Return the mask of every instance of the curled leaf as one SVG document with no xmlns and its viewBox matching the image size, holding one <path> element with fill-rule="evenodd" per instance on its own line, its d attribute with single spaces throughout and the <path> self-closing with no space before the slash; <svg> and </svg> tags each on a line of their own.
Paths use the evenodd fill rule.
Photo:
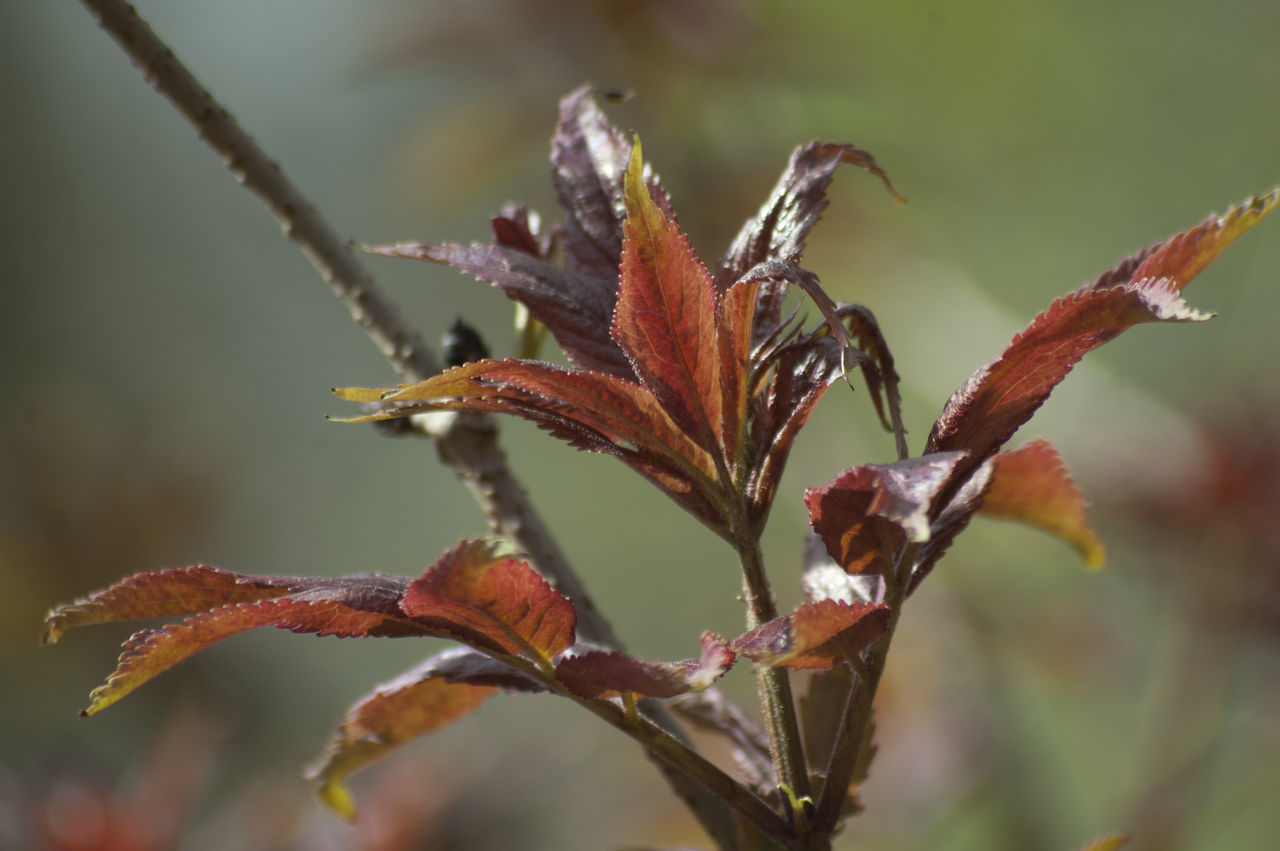
<svg viewBox="0 0 1280 851">
<path fill-rule="evenodd" d="M 933 500 L 950 479 L 964 457 L 964 452 L 945 452 L 883 465 L 864 465 L 847 471 L 827 485 L 807 491 L 805 497 L 813 529 L 821 538 L 832 558 L 848 572 L 891 575 L 895 552 L 906 541 L 926 542 L 931 534 L 929 512 Z"/>
<path fill-rule="evenodd" d="M 773 619 L 745 633 L 733 642 L 733 650 L 755 662 L 769 667 L 808 668 L 827 669 L 843 659 L 853 657 L 883 633 L 888 626 L 889 610 L 886 606 L 823 600 L 802 605 L 792 614 Z"/>
<path fill-rule="evenodd" d="M 556 667 L 556 678 L 581 697 L 589 698 L 628 693 L 646 697 L 669 698 L 686 692 L 706 689 L 732 666 L 736 657 L 728 642 L 714 633 L 705 632 L 701 638 L 702 650 L 699 658 L 670 662 L 647 662 L 616 652 L 590 651 L 563 659 Z"/>
<path fill-rule="evenodd" d="M 452 650 L 434 657 L 393 680 L 381 685 L 350 708 L 321 760 L 307 770 L 307 777 L 318 781 L 317 794 L 328 807 L 343 818 L 353 821 L 356 816 L 355 804 L 343 781 L 352 774 L 408 741 L 441 728 L 470 713 L 497 690 L 493 683 L 493 660 L 472 651 Z"/>
<path fill-rule="evenodd" d="M 1085 501 L 1058 454 L 1047 441 L 1037 439 L 1016 450 L 994 456 L 992 477 L 979 510 L 989 516 L 1022 522 L 1056 535 L 1069 543 L 1078 551 L 1089 568 L 1100 568 L 1105 560 L 1105 547 L 1085 516 Z"/>
</svg>

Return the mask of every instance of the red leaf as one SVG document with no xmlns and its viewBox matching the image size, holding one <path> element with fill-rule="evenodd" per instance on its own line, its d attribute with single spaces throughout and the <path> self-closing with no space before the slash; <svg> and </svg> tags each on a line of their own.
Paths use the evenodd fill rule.
<svg viewBox="0 0 1280 851">
<path fill-rule="evenodd" d="M 90 704 L 81 714 L 86 717 L 106 708 L 152 678 L 198 652 L 230 636 L 262 625 L 338 637 L 430 635 L 436 632 L 407 620 L 399 610 L 399 600 L 409 582 L 405 578 L 373 574 L 340 578 L 247 577 L 214 568 L 201 568 L 139 575 L 79 602 L 50 613 L 49 637 L 71 626 L 137 617 L 139 612 L 177 614 L 203 608 L 208 610 L 163 628 L 140 630 L 125 642 L 116 670 L 90 696 Z M 262 592 L 257 599 L 247 599 L 245 589 L 256 585 Z M 225 589 L 230 603 L 217 606 L 219 589 Z M 88 613 L 91 620 L 78 615 Z"/>
<path fill-rule="evenodd" d="M 813 528 L 821 538 L 833 559 L 850 573 L 890 574 L 894 553 L 905 540 L 926 541 L 930 537 L 929 510 L 934 499 L 951 478 L 964 457 L 962 453 L 952 452 L 929 455 L 885 465 L 865 465 L 847 471 L 827 485 L 807 491 L 805 498 Z"/>
<path fill-rule="evenodd" d="M 734 663 L 736 656 L 725 639 L 706 631 L 701 638 L 702 650 L 700 658 L 669 662 L 647 662 L 616 652 L 590 651 L 564 659 L 556 666 L 556 677 L 578 696 L 590 698 L 629 693 L 639 696 L 667 698 L 693 690 L 705 689 L 722 676 Z"/>
<path fill-rule="evenodd" d="M 800 606 L 794 613 L 771 620 L 745 633 L 732 643 L 733 649 L 744 656 L 768 667 L 811 668 L 828 669 L 841 660 L 856 655 L 884 632 L 888 625 L 889 609 L 882 605 L 821 600 Z"/>
<path fill-rule="evenodd" d="M 1280 202 L 1280 188 L 1262 196 L 1254 196 L 1231 208 L 1222 216 L 1210 216 L 1199 225 L 1161 242 L 1156 243 L 1122 262 L 1081 289 L 1100 289 L 1129 282 L 1152 278 L 1170 278 L 1180 291 L 1224 250 L 1277 206 Z"/>
<path fill-rule="evenodd" d="M 485 651 L 542 660 L 549 665 L 550 659 L 573 643 L 577 615 L 572 603 L 553 589 L 532 567 L 514 557 L 497 555 L 492 542 L 470 541 L 458 545 L 409 586 L 401 604 L 402 611 L 417 623 L 425 624 Z"/>
<path fill-rule="evenodd" d="M 998 454 L 994 457 L 993 474 L 980 508 L 982 513 L 995 517 L 1019 521 L 1059 536 L 1075 547 L 1090 568 L 1100 568 L 1105 560 L 1105 548 L 1086 518 L 1084 498 L 1067 471 L 1060 456 L 1047 441 L 1037 439 L 1017 450 Z"/>
<path fill-rule="evenodd" d="M 46 631 L 42 642 L 54 644 L 68 628 L 126 620 L 193 614 L 221 605 L 252 602 L 286 595 L 297 589 L 284 578 L 246 576 L 206 565 L 197 565 L 184 568 L 138 574 L 72 603 L 55 607 L 46 616 Z"/>
<path fill-rule="evenodd" d="M 625 179 L 627 216 L 623 224 L 624 241 L 617 306 L 613 318 L 613 335 L 631 362 L 639 379 L 659 400 L 672 418 L 705 447 L 722 435 L 721 373 L 716 335 L 716 296 L 710 276 L 697 258 L 679 227 L 655 204 L 642 177 L 642 156 L 638 140 L 633 148 Z"/>
<path fill-rule="evenodd" d="M 402 744 L 452 723 L 475 709 L 497 690 L 493 686 L 468 683 L 458 651 L 450 651 L 432 658 L 392 681 L 380 685 L 369 695 L 350 708 L 321 761 L 308 770 L 307 777 L 320 781 L 317 792 L 322 801 L 339 815 L 350 820 L 355 818 L 356 810 L 350 794 L 342 783 L 345 778 Z M 471 660 L 482 664 L 491 660 L 464 650 Z"/>
<path fill-rule="evenodd" d="M 982 367 L 951 397 L 934 426 L 927 443 L 927 451 L 968 450 L 969 456 L 956 473 L 959 478 L 983 462 L 1010 438 L 1019 426 L 1028 420 L 1082 356 L 1126 329 L 1140 323 L 1168 321 L 1199 321 L 1209 318 L 1186 305 L 1168 279 L 1145 280 L 1119 287 L 1073 293 L 1058 300 L 1019 334 L 997 359 Z"/>
</svg>

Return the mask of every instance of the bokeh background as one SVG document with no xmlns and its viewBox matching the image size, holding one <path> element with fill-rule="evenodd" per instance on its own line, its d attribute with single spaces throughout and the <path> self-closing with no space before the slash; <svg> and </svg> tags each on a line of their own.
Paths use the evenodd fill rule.
<svg viewBox="0 0 1280 851">
<path fill-rule="evenodd" d="M 597 848 L 704 842 L 636 748 L 593 719 L 547 698 L 507 697 L 355 778 L 364 818 L 349 827 L 320 810 L 301 775 L 351 701 L 436 649 L 427 642 L 317 639 L 273 631 L 240 636 L 186 663 L 90 721 L 75 718 L 88 692 L 111 668 L 128 625 L 72 633 L 53 649 L 35 646 L 44 610 L 135 571 L 204 561 L 248 573 L 340 574 L 370 570 L 415 574 L 460 536 L 483 533 L 484 520 L 427 445 L 323 420 L 344 410 L 328 387 L 391 382 L 391 372 L 293 246 L 76 3 L 0 3 L 0 236 L 5 254 L 0 461 L 0 847 L 225 849 Z M 917 450 L 948 393 L 1049 301 L 1135 249 L 1280 182 L 1280 6 L 1248 0 L 1205 2 L 735 2 L 731 0 L 169 1 L 140 4 L 154 26 L 343 232 L 366 242 L 484 238 L 489 213 L 517 198 L 555 218 L 545 162 L 557 97 L 584 81 L 636 92 L 609 114 L 641 135 L 699 252 L 712 259 L 764 197 L 793 147 L 812 138 L 854 142 L 874 152 L 912 202 L 900 208 L 865 174 L 841 172 L 806 260 L 834 295 L 875 309 L 903 373 L 907 418 Z M 1070 462 L 1112 551 L 1107 571 L 1087 575 L 1062 544 L 1020 528 L 978 521 L 908 607 L 880 701 L 880 754 L 841 849 L 1072 849 L 1106 830 L 1131 831 L 1138 849 L 1265 849 L 1280 830 L 1280 442 L 1280 222 L 1263 222 L 1188 290 L 1191 302 L 1221 315 L 1198 327 L 1139 327 L 1087 360 L 1022 435 L 1050 437 Z M 514 421 L 503 439 L 540 507 L 633 653 L 657 659 L 690 655 L 701 630 L 740 631 L 736 570 L 729 551 L 608 458 L 583 456 Z M 855 463 L 892 457 L 861 392 L 833 390 L 795 451 L 766 545 L 783 605 L 794 603 L 804 518 L 799 493 Z M 429 338 L 462 314 L 502 353 L 510 350 L 510 304 L 496 291 L 437 267 L 371 258 L 372 270 Z M 742 669 L 725 686 L 754 706 L 749 673 Z"/>
</svg>

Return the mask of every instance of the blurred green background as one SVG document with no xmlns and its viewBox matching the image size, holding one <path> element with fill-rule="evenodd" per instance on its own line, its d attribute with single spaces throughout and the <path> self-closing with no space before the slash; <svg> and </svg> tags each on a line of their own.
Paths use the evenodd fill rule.
<svg viewBox="0 0 1280 851">
<path fill-rule="evenodd" d="M 295 249 L 75 2 L 0 4 L 4 283 L 0 567 L 0 847 L 104 848 L 108 833 L 135 838 L 120 848 L 599 848 L 703 841 L 635 747 L 570 706 L 531 697 L 506 697 L 355 779 L 365 818 L 352 828 L 322 812 L 299 775 L 351 701 L 435 649 L 420 642 L 322 640 L 273 631 L 240 636 L 190 661 L 96 718 L 76 719 L 88 691 L 110 671 L 129 626 L 74 632 L 53 649 L 35 646 L 44 610 L 135 571 L 204 561 L 247 573 L 418 572 L 460 536 L 483 533 L 484 520 L 427 445 L 323 420 L 346 411 L 328 387 L 392 382 L 391 372 Z M 145 1 L 140 11 L 342 231 L 366 242 L 484 238 L 487 216 L 507 199 L 523 199 L 555 220 L 545 161 L 557 97 L 584 81 L 637 92 L 609 113 L 622 128 L 639 130 L 697 250 L 711 261 L 763 199 L 793 147 L 812 138 L 854 142 L 874 152 L 912 202 L 901 209 L 865 174 L 841 172 L 806 259 L 835 297 L 873 307 L 898 360 L 916 450 L 949 392 L 1052 299 L 1134 250 L 1280 181 L 1280 4 L 1225 2 L 677 2 Z M 1072 849 L 1106 830 L 1132 831 L 1137 849 L 1265 849 L 1280 831 L 1280 451 L 1279 222 L 1266 220 L 1188 290 L 1190 302 L 1221 315 L 1198 327 L 1140 327 L 1090 358 L 1023 433 L 1054 440 L 1086 492 L 1113 554 L 1107 571 L 1086 575 L 1064 545 L 1019 528 L 978 521 L 908 607 L 881 698 L 880 754 L 841 849 Z M 633 653 L 659 659 L 691 655 L 701 630 L 741 631 L 732 554 L 618 464 L 571 450 L 514 421 L 503 439 L 540 507 Z M 889 460 L 892 441 L 875 427 L 864 394 L 834 388 L 799 443 L 766 541 L 781 602 L 792 605 L 805 520 L 799 494 L 856 462 Z M 461 313 L 503 354 L 509 349 L 511 306 L 498 292 L 438 267 L 371 258 L 372 270 L 431 339 Z M 725 688 L 755 706 L 745 668 Z"/>
</svg>

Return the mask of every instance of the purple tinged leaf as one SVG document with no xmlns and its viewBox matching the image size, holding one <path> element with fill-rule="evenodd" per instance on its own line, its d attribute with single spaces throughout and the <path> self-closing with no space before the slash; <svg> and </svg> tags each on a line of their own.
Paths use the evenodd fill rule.
<svg viewBox="0 0 1280 851">
<path fill-rule="evenodd" d="M 903 199 L 871 154 L 852 145 L 827 143 L 815 141 L 796 150 L 771 195 L 754 218 L 749 220 L 736 237 L 721 263 L 716 278 L 719 288 L 723 290 L 754 266 L 771 260 L 798 264 L 802 257 L 807 237 L 828 204 L 827 193 L 837 167 L 842 163 L 857 165 L 879 177 L 900 203 Z M 785 290 L 779 286 L 768 286 L 761 291 L 757 326 L 764 333 L 778 325 L 781 319 L 781 307 Z"/>
<path fill-rule="evenodd" d="M 625 378 L 634 376 L 630 364 L 608 332 L 616 298 L 615 289 L 609 289 L 606 297 L 599 288 L 588 287 L 574 274 L 524 250 L 500 245 L 473 243 L 468 246 L 457 244 L 400 243 L 393 245 L 369 247 L 367 251 L 373 254 L 426 260 L 449 265 L 501 289 L 511 298 L 525 305 L 533 316 L 547 327 L 571 361 L 577 366 Z"/>
<path fill-rule="evenodd" d="M 743 656 L 768 667 L 809 668 L 826 669 L 840 661 L 858 654 L 887 629 L 889 610 L 885 606 L 822 600 L 802 605 L 792 614 L 773 619 L 745 633 L 733 642 L 733 649 Z"/>
<path fill-rule="evenodd" d="M 864 465 L 847 471 L 827 485 L 807 491 L 805 498 L 810 514 L 811 525 L 822 539 L 831 557 L 848 572 L 890 575 L 897 550 L 906 541 L 924 542 L 931 536 L 929 513 L 933 500 L 951 479 L 965 455 L 961 451 L 928 455 L 884 465 Z"/>
<path fill-rule="evenodd" d="M 647 662 L 617 652 L 589 651 L 565 658 L 556 666 L 556 678 L 577 695 L 590 698 L 628 693 L 646 697 L 669 698 L 686 692 L 706 689 L 733 665 L 737 656 L 722 637 L 706 631 L 701 638 L 702 648 L 700 658 L 671 662 Z"/>
</svg>

